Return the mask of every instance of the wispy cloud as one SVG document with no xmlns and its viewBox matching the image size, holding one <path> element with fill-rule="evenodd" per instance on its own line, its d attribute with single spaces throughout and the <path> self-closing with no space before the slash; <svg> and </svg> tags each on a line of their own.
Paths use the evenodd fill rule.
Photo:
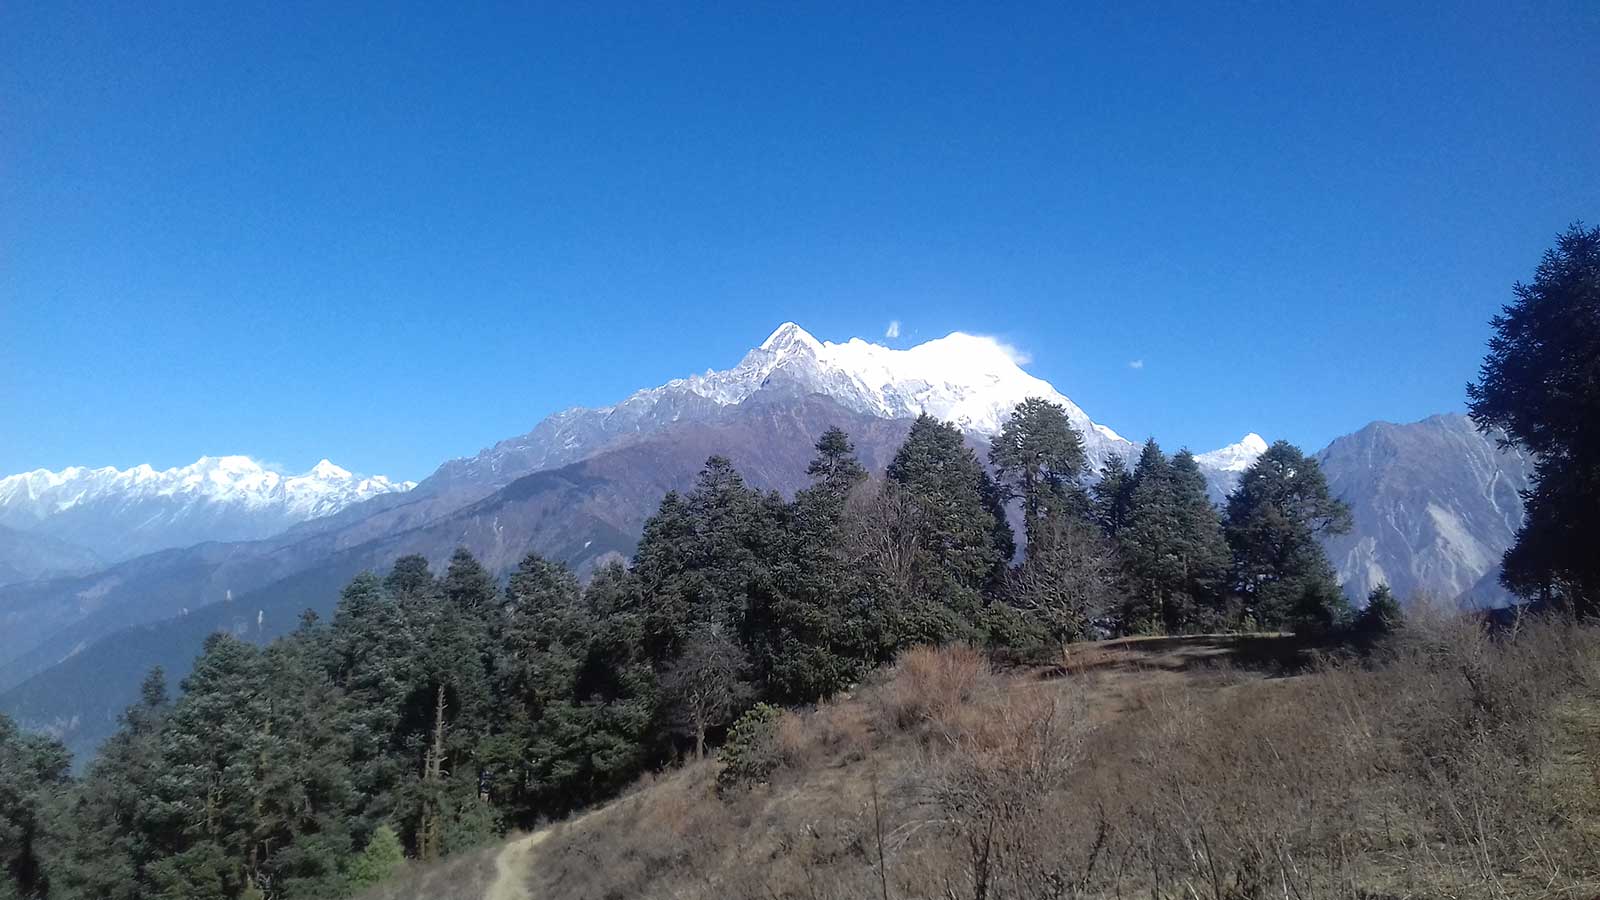
<svg viewBox="0 0 1600 900">
<path fill-rule="evenodd" d="M 901 328 L 899 320 L 893 320 L 889 322 L 884 337 L 888 339 L 894 339 L 899 337 Z"/>
<path fill-rule="evenodd" d="M 1128 362 L 1129 368 L 1137 370 L 1144 368 L 1144 361 L 1141 359 L 1136 359 Z"/>
<path fill-rule="evenodd" d="M 1009 356 L 1012 362 L 1019 366 L 1024 366 L 1029 364 L 1032 360 L 1031 354 L 1024 350 L 1015 346 L 1001 342 L 997 342 L 1002 350 Z"/>
</svg>

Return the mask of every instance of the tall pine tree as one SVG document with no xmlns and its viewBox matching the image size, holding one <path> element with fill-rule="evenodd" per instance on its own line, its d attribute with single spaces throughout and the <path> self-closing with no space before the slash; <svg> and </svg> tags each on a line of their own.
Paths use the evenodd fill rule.
<svg viewBox="0 0 1600 900">
<path fill-rule="evenodd" d="M 1351 522 L 1349 507 L 1332 496 L 1318 463 L 1284 440 L 1274 443 L 1245 473 L 1227 505 L 1225 530 L 1233 558 L 1233 582 L 1247 609 L 1261 627 L 1318 631 L 1341 623 L 1349 618 L 1349 609 L 1329 563 L 1317 540 L 1322 535 L 1348 532 Z"/>
</svg>

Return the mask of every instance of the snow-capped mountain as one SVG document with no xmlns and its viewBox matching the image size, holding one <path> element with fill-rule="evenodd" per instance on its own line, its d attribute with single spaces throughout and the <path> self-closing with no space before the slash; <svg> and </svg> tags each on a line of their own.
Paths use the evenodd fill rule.
<svg viewBox="0 0 1600 900">
<path fill-rule="evenodd" d="M 1269 448 L 1267 442 L 1254 432 L 1248 434 L 1238 442 L 1216 450 L 1195 455 L 1196 462 L 1203 468 L 1209 468 L 1220 472 L 1243 473 Z"/>
<path fill-rule="evenodd" d="M 886 419 L 912 418 L 923 413 L 954 423 L 979 440 L 996 435 L 1017 402 L 1037 396 L 1062 405 L 1083 438 L 1090 461 L 1097 469 L 1112 456 L 1132 459 L 1139 448 L 1107 426 L 1093 421 L 1081 408 L 1047 382 L 1022 370 L 1013 351 L 993 338 L 956 332 L 903 350 L 855 338 L 843 343 L 820 341 L 792 321 L 780 326 L 731 369 L 708 371 L 637 392 L 616 405 L 598 409 L 576 408 L 552 415 L 526 434 L 500 443 L 472 457 L 446 462 L 424 485 L 425 490 L 470 481 L 493 487 L 527 473 L 564 465 L 678 422 L 710 421 L 762 391 L 779 389 L 824 395 L 855 412 Z M 1237 444 L 1198 457 L 1219 497 L 1267 445 L 1253 433 Z"/>
<path fill-rule="evenodd" d="M 349 505 L 377 495 L 409 490 L 414 482 L 394 482 L 383 476 L 357 476 L 325 459 L 301 475 L 285 475 L 245 456 L 203 457 L 189 465 L 159 471 L 146 464 L 126 469 L 71 467 L 56 472 L 42 469 L 0 478 L 0 525 L 69 542 L 112 561 L 158 550 L 209 541 L 246 540 L 270 536 L 294 524 L 334 513 Z"/>
</svg>

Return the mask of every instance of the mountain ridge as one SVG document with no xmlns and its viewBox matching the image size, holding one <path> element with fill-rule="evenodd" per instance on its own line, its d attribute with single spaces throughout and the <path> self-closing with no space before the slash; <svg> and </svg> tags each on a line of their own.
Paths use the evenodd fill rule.
<svg viewBox="0 0 1600 900">
<path fill-rule="evenodd" d="M 70 466 L 60 470 L 39 469 L 0 478 L 0 525 L 80 546 L 109 561 L 118 561 L 161 550 L 189 546 L 208 540 L 244 540 L 267 537 L 300 522 L 326 516 L 369 497 L 409 491 L 416 483 L 355 474 L 324 459 L 302 474 L 285 474 L 243 455 L 203 456 L 193 463 L 160 471 L 145 463 L 127 468 Z"/>
</svg>

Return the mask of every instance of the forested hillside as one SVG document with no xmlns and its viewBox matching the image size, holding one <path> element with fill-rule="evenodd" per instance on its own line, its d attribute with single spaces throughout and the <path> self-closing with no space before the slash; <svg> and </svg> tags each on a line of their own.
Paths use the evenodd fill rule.
<svg viewBox="0 0 1600 900">
<path fill-rule="evenodd" d="M 1288 627 L 1326 633 L 1352 621 L 1315 536 L 1341 526 L 1345 510 L 1328 495 L 1315 463 L 1287 444 L 1274 445 L 1247 473 L 1224 515 L 1212 505 L 1190 454 L 1169 457 L 1151 441 L 1132 470 L 1118 469 L 1085 491 L 1083 444 L 1058 405 L 1031 399 L 1017 407 L 983 464 L 953 425 L 918 418 L 881 479 L 869 479 L 846 433 L 833 428 L 818 439 L 808 486 L 790 500 L 752 489 L 725 458 L 712 456 L 689 493 L 668 493 L 646 526 L 632 567 L 605 566 L 584 586 L 562 565 L 529 555 L 502 586 L 464 550 L 437 574 L 415 555 L 348 583 L 330 620 L 307 614 L 294 632 L 262 649 L 223 633 L 211 636 L 175 701 L 157 671 L 83 779 L 70 779 L 61 747 L 7 730 L 7 821 L 17 830 L 6 860 L 24 897 L 325 897 L 356 890 L 396 852 L 431 860 L 611 796 L 642 773 L 683 755 L 701 755 L 751 703 L 805 703 L 834 694 L 912 645 L 967 640 L 1014 658 L 1051 656 L 1063 643 L 1115 633 Z M 1004 509 L 1018 507 L 1027 547 L 1020 557 Z"/>
</svg>

